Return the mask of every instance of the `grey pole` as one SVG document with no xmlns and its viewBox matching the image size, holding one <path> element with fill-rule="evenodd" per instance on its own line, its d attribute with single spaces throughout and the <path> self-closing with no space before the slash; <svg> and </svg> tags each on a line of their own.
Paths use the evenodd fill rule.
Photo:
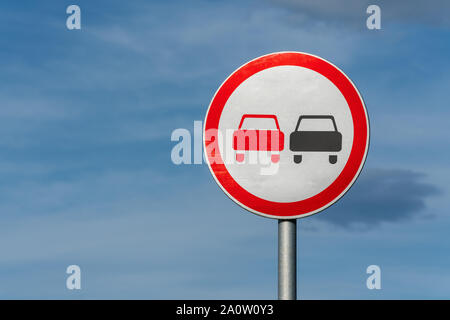
<svg viewBox="0 0 450 320">
<path fill-rule="evenodd" d="M 296 219 L 290 220 L 278 220 L 278 300 L 297 300 L 296 275 L 296 223 Z"/>
</svg>

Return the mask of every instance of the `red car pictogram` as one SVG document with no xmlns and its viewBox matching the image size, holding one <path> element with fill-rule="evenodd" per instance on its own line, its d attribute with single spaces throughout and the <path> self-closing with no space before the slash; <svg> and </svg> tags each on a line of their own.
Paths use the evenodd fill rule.
<svg viewBox="0 0 450 320">
<path fill-rule="evenodd" d="M 269 151 L 271 155 L 271 161 L 276 164 L 280 159 L 280 153 L 284 148 L 284 134 L 280 129 L 276 115 L 246 114 L 242 116 L 238 129 L 233 132 L 233 149 L 236 150 L 236 160 L 239 162 L 243 162 L 245 157 L 245 151 Z M 257 126 L 264 124 L 262 122 L 266 122 L 266 124 L 270 124 L 273 128 L 269 129 L 256 128 Z M 244 121 L 248 122 L 252 118 L 256 124 L 255 128 L 251 126 L 248 125 L 244 126 Z"/>
</svg>

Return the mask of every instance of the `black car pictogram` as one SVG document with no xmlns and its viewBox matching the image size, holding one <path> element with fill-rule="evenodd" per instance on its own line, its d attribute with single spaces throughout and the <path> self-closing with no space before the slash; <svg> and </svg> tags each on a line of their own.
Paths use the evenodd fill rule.
<svg viewBox="0 0 450 320">
<path fill-rule="evenodd" d="M 294 152 L 322 152 L 335 153 L 341 151 L 342 145 L 342 134 L 338 131 L 334 117 L 330 115 L 303 115 L 299 117 L 294 133 L 293 131 L 290 135 L 290 150 Z M 306 121 L 311 122 L 312 119 L 315 122 L 313 128 L 301 129 L 300 126 Z M 337 161 L 337 155 L 333 154 L 329 154 L 329 162 L 334 165 Z M 294 154 L 294 162 L 299 164 L 302 160 L 302 154 Z M 316 127 L 319 128 L 322 126 L 329 127 L 324 130 L 317 130 Z"/>
</svg>

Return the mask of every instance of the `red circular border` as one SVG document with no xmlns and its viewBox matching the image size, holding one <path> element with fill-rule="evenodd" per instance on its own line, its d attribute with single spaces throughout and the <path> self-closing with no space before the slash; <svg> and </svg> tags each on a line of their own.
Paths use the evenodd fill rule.
<svg viewBox="0 0 450 320">
<path fill-rule="evenodd" d="M 286 203 L 269 201 L 258 197 L 243 189 L 231 176 L 223 163 L 213 163 L 212 159 L 222 158 L 220 153 L 214 157 L 208 152 L 208 164 L 217 181 L 235 201 L 251 210 L 275 218 L 286 218 L 305 215 L 312 212 L 317 212 L 331 204 L 339 198 L 352 183 L 359 172 L 365 157 L 368 146 L 368 117 L 362 100 L 356 88 L 345 74 L 330 63 L 322 59 L 312 55 L 296 52 L 283 52 L 266 55 L 251 61 L 236 70 L 221 86 L 214 96 L 207 113 L 204 128 L 205 132 L 210 129 L 218 129 L 221 113 L 227 101 L 236 88 L 247 79 L 258 72 L 272 67 L 288 65 L 308 68 L 321 74 L 333 83 L 340 91 L 346 100 L 352 115 L 354 130 L 354 139 L 349 158 L 343 170 L 333 183 L 324 190 L 312 197 L 299 201 Z M 208 151 L 214 150 L 220 150 L 216 144 L 214 148 L 204 149 Z M 217 140 L 209 143 L 217 144 Z"/>
</svg>

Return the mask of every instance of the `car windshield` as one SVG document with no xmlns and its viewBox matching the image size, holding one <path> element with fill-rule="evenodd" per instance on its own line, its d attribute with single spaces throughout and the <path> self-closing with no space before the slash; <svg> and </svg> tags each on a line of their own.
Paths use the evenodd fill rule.
<svg viewBox="0 0 450 320">
<path fill-rule="evenodd" d="M 274 119 L 272 118 L 264 118 L 249 117 L 245 118 L 243 123 L 241 129 L 250 130 L 248 129 L 267 130 L 277 130 L 276 124 Z"/>
<path fill-rule="evenodd" d="M 299 126 L 298 131 L 335 131 L 335 130 L 332 119 L 328 118 L 303 118 L 300 122 Z"/>
</svg>

